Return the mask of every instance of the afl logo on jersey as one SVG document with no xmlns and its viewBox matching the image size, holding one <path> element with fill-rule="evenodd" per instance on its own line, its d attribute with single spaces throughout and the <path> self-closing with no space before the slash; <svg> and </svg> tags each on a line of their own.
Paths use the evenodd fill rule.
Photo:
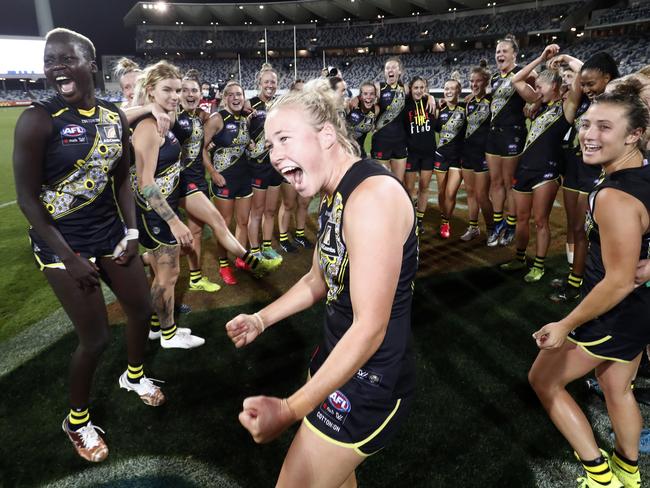
<svg viewBox="0 0 650 488">
<path fill-rule="evenodd" d="M 83 144 L 87 142 L 86 129 L 81 126 L 74 124 L 69 124 L 62 128 L 60 132 L 63 145 L 78 144 Z"/>
<path fill-rule="evenodd" d="M 329 395 L 328 399 L 330 404 L 333 408 L 339 412 L 344 413 L 349 413 L 351 409 L 351 405 L 349 401 L 345 395 L 338 390 L 333 393 Z"/>
</svg>

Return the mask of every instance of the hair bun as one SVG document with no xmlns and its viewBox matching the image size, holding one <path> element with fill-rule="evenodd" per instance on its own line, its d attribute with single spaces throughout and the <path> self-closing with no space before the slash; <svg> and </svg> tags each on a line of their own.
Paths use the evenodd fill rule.
<svg viewBox="0 0 650 488">
<path fill-rule="evenodd" d="M 615 84 L 611 92 L 612 94 L 625 97 L 633 98 L 640 97 L 642 90 L 643 92 L 644 87 L 643 83 L 637 78 L 633 77 L 629 77 L 625 79 L 625 80 Z"/>
<path fill-rule="evenodd" d="M 183 77 L 184 80 L 189 80 L 196 81 L 198 84 L 200 77 L 200 72 L 196 69 L 189 69 L 185 74 Z"/>
<path fill-rule="evenodd" d="M 142 71 L 137 63 L 130 59 L 125 57 L 121 57 L 116 63 L 113 69 L 113 73 L 115 78 L 119 79 L 123 76 L 131 72 L 137 72 Z"/>
</svg>

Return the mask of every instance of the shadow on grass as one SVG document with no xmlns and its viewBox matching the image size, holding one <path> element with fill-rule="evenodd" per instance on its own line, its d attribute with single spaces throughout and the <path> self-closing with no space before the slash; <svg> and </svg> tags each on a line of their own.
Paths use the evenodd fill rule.
<svg viewBox="0 0 650 488">
<path fill-rule="evenodd" d="M 537 352 L 530 334 L 548 321 L 557 319 L 564 311 L 546 301 L 547 284 L 525 285 L 519 275 L 505 275 L 490 267 L 425 277 L 416 282 L 413 318 L 413 330 L 418 366 L 418 396 L 411 416 L 393 444 L 383 452 L 368 459 L 358 470 L 360 486 L 497 486 L 520 487 L 535 486 L 529 465 L 557 455 L 568 456 L 570 450 L 551 424 L 527 383 L 526 374 Z M 260 340 L 242 350 L 235 350 L 225 336 L 223 324 L 245 308 L 219 309 L 183 317 L 180 323 L 206 338 L 206 345 L 193 351 L 165 350 L 151 342 L 144 367 L 148 376 L 164 379 L 168 403 L 160 408 L 145 407 L 135 395 L 118 389 L 117 379 L 125 367 L 124 327 L 115 327 L 112 342 L 97 371 L 92 400 L 92 421 L 106 429 L 110 455 L 105 465 L 140 456 L 184 456 L 218 469 L 241 486 L 272 486 L 291 439 L 291 432 L 270 445 L 256 446 L 236 418 L 244 398 L 253 394 L 288 395 L 304 381 L 309 357 L 320 337 L 323 306 L 319 305 L 269 330 Z M 77 341 L 72 333 L 0 381 L 0 486 L 36 486 L 89 470 L 93 467 L 78 458 L 59 428 L 67 405 L 67 361 Z M 108 487 L 155 486 L 192 486 L 164 476 L 96 483 Z"/>
</svg>

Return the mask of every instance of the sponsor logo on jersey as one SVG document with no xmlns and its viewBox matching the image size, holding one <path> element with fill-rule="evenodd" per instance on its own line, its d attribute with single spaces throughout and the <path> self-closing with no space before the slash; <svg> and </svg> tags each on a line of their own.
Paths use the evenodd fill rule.
<svg viewBox="0 0 650 488">
<path fill-rule="evenodd" d="M 230 130 L 234 130 L 238 128 L 238 125 L 235 123 L 227 123 L 225 126 L 225 128 Z"/>
<path fill-rule="evenodd" d="M 74 124 L 69 124 L 62 128 L 60 132 L 62 143 L 63 145 L 82 144 L 87 143 L 87 139 L 86 130 L 84 127 Z"/>
<path fill-rule="evenodd" d="M 178 120 L 179 125 L 185 127 L 189 127 L 190 123 L 190 121 L 186 119 L 183 118 Z"/>
<path fill-rule="evenodd" d="M 376 387 L 381 383 L 382 375 L 368 370 L 360 369 L 356 372 L 355 378 L 360 381 L 364 382 Z"/>
<path fill-rule="evenodd" d="M 325 224 L 325 228 L 322 234 L 320 241 L 320 248 L 321 252 L 330 256 L 336 257 L 339 255 L 338 251 L 336 231 L 336 227 L 335 222 L 327 221 Z"/>
<path fill-rule="evenodd" d="M 100 137 L 100 141 L 105 144 L 116 144 L 121 142 L 121 132 L 120 128 L 118 124 L 97 124 L 96 127 L 98 133 Z"/>
</svg>

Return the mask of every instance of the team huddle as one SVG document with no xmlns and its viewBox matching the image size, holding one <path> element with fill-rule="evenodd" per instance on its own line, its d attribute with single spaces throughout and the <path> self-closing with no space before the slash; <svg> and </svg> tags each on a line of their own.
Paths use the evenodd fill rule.
<svg viewBox="0 0 650 488">
<path fill-rule="evenodd" d="M 564 54 L 553 43 L 525 67 L 516 65 L 518 46 L 512 35 L 497 43 L 493 75 L 483 62 L 469 72 L 470 95 L 461 100 L 461 77 L 446 80 L 440 101 L 430 95 L 426 79 L 415 75 L 405 85 L 400 60 L 392 57 L 384 64 L 384 83 L 364 82 L 352 98 L 339 72 L 305 83 L 297 79 L 286 94 L 278 97 L 278 73 L 265 63 L 257 76 L 259 93 L 248 101 L 241 83 L 228 81 L 219 104 L 206 100 L 206 85 L 194 69 L 184 74 L 164 60 L 143 69 L 123 58 L 115 69 L 126 100 L 120 108 L 94 97 L 95 49 L 90 39 L 67 29 L 55 29 L 46 36 L 43 71 L 57 95 L 35 104 L 21 115 L 15 130 L 14 166 L 19 206 L 31 224 L 29 235 L 36 262 L 74 325 L 79 341 L 70 363 L 70 410 L 61 425 L 80 456 L 95 463 L 108 457 L 108 447 L 90 418 L 89 402 L 93 375 L 109 337 L 107 312 L 99 284 L 100 278 L 112 288 L 126 315 L 127 364 L 118 385 L 152 407 L 163 405 L 163 390 L 143 372 L 147 338 L 166 348 L 190 349 L 202 346 L 206 340 L 174 322 L 179 306 L 174 295 L 183 254 L 188 259 L 190 291 L 216 292 L 221 287 L 202 273 L 202 227 L 209 226 L 215 239 L 220 277 L 226 285 L 237 285 L 236 269 L 260 277 L 281 267 L 283 256 L 272 246 L 278 218 L 278 244 L 287 257 L 300 248 L 315 249 L 311 268 L 288 292 L 256 313 L 239 315 L 226 324 L 226 332 L 236 347 L 245 347 L 272 325 L 325 299 L 324 338 L 311 359 L 307 383 L 288 398 L 248 397 L 238 418 L 257 442 L 270 442 L 295 422 L 301 422 L 279 474 L 278 486 L 356 486 L 355 469 L 364 459 L 389 445 L 413 406 L 416 367 L 411 342 L 412 288 L 432 176 L 436 174 L 440 238 L 449 240 L 458 191 L 464 181 L 470 218 L 461 241 L 480 238 L 479 213 L 483 216 L 488 247 L 516 245 L 513 260 L 499 266 L 505 271 L 525 270 L 524 281 L 532 284 L 542 279 L 551 238 L 549 217 L 560 186 L 567 218 L 567 257 L 571 271 L 550 296 L 554 302 L 583 298 L 565 319 L 544 326 L 533 336 L 541 350 L 529 373 L 530 382 L 555 425 L 570 443 L 585 470 L 580 487 L 639 487 L 638 452 L 642 419 L 630 388 L 646 345 L 650 343 L 650 288 L 640 285 L 650 279 L 650 170 L 645 159 L 650 79 L 647 70 L 621 79 L 614 60 L 605 52 L 583 61 Z M 617 442 L 612 456 L 599 450 L 586 417 L 564 387 L 594 369 L 604 393 Z M 306 237 L 307 208 L 314 197 L 320 198 L 316 243 Z M 535 256 L 529 269 L 527 254 L 531 218 L 536 226 Z M 371 257 L 365 250 L 370 242 L 382 242 Z M 288 230 L 295 215 L 293 238 Z"/>
</svg>

